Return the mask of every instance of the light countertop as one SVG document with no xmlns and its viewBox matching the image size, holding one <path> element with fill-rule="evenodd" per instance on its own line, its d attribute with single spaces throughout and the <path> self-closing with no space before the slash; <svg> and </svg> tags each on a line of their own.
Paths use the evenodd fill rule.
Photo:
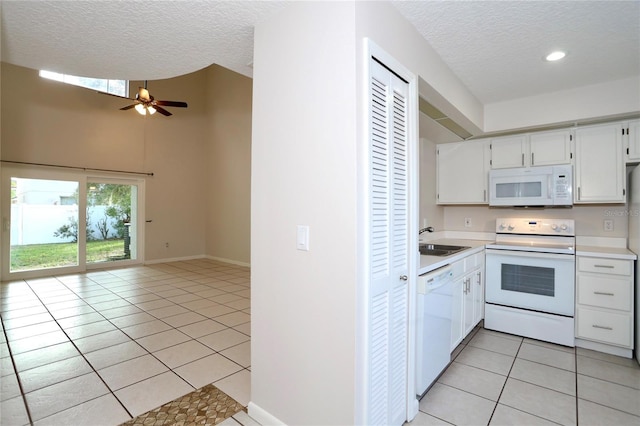
<svg viewBox="0 0 640 426">
<path fill-rule="evenodd" d="M 635 253 L 626 248 L 618 247 L 593 246 L 585 245 L 576 245 L 576 255 L 580 256 L 595 257 L 629 260 L 635 260 L 637 257 Z"/>
<path fill-rule="evenodd" d="M 448 256 L 434 256 L 420 255 L 420 267 L 418 271 L 418 275 L 422 275 L 466 257 L 484 250 L 486 244 L 495 242 L 491 240 L 477 240 L 444 238 L 444 239 L 433 240 L 425 241 L 425 243 L 432 244 L 439 244 L 463 246 L 469 247 L 469 248 Z"/>
</svg>

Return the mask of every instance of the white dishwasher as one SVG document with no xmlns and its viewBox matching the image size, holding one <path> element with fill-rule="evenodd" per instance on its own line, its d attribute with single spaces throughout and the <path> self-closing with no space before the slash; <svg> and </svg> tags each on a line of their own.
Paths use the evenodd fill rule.
<svg viewBox="0 0 640 426">
<path fill-rule="evenodd" d="M 417 324 L 416 328 L 417 332 L 416 346 L 417 350 L 416 359 L 416 395 L 421 396 L 425 392 L 448 365 L 451 358 L 450 354 L 452 320 L 453 274 L 451 266 L 445 266 L 418 277 L 417 294 Z"/>
</svg>

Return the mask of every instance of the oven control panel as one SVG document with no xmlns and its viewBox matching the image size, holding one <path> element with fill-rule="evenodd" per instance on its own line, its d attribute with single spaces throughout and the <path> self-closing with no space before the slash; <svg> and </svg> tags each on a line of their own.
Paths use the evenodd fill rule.
<svg viewBox="0 0 640 426">
<path fill-rule="evenodd" d="M 520 234 L 543 235 L 575 236 L 575 223 L 573 219 L 542 219 L 520 218 L 498 218 L 496 221 L 496 233 L 501 234 Z"/>
</svg>

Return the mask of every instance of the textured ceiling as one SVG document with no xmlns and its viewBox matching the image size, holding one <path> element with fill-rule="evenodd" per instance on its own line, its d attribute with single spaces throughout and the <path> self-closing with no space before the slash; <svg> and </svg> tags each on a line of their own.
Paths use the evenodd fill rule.
<svg viewBox="0 0 640 426">
<path fill-rule="evenodd" d="M 2 13 L 1 44 L 2 61 L 35 69 L 45 69 L 62 73 L 99 78 L 142 80 L 162 79 L 190 73 L 215 63 L 248 76 L 252 76 L 253 32 L 255 24 L 285 5 L 281 2 L 255 1 L 179 1 L 55 1 L 47 0 L 33 1 L 1 0 Z"/>
<path fill-rule="evenodd" d="M 578 87 L 640 75 L 640 1 L 397 1 L 393 3 L 431 44 L 458 77 L 481 102 L 488 103 Z M 1 0 L 1 61 L 36 69 L 43 69 L 83 76 L 137 80 L 170 78 L 195 71 L 215 63 L 248 76 L 252 76 L 253 30 L 256 23 L 278 12 L 288 2 L 276 1 L 176 1 L 32 1 Z M 570 54 L 561 63 L 546 63 L 541 58 L 554 48 L 566 49 Z"/>
<path fill-rule="evenodd" d="M 640 0 L 627 1 L 398 1 L 393 3 L 418 30 L 467 87 L 483 103 L 487 103 L 518 98 L 616 80 L 640 75 Z M 546 55 L 556 49 L 567 51 L 568 55 L 564 60 L 553 63 L 542 60 Z"/>
</svg>

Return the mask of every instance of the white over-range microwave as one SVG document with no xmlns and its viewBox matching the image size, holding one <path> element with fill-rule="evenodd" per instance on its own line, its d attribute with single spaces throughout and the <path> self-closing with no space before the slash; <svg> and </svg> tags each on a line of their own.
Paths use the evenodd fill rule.
<svg viewBox="0 0 640 426">
<path fill-rule="evenodd" d="M 573 205 L 572 178 L 572 165 L 558 165 L 554 166 L 540 166 L 491 170 L 489 176 L 489 206 L 514 206 L 518 207 L 539 206 L 569 206 Z"/>
</svg>

